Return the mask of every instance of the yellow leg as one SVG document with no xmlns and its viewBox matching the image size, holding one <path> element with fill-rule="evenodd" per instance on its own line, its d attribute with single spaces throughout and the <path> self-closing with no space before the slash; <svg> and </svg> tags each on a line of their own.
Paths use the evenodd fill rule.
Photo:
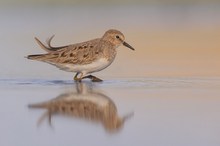
<svg viewBox="0 0 220 146">
<path fill-rule="evenodd" d="M 83 74 L 78 72 L 77 72 L 75 76 L 74 77 L 74 81 L 79 82 L 81 82 Z M 80 74 L 80 77 L 78 79 L 78 75 Z"/>
</svg>

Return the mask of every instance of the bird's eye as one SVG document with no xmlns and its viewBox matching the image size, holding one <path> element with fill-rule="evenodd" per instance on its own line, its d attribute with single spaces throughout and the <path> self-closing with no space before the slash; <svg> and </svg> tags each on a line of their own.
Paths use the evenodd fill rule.
<svg viewBox="0 0 220 146">
<path fill-rule="evenodd" d="M 120 38 L 117 34 L 116 38 L 119 39 Z"/>
</svg>

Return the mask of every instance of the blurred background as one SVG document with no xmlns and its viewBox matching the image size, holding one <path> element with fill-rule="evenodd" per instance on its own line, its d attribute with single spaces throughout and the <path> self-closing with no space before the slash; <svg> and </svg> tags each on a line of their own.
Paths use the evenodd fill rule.
<svg viewBox="0 0 220 146">
<path fill-rule="evenodd" d="M 49 37 L 55 34 L 55 39 L 51 42 L 55 46 L 66 45 L 85 41 L 102 36 L 106 30 L 113 28 L 119 30 L 124 33 L 127 42 L 137 50 L 132 51 L 124 47 L 118 48 L 118 54 L 114 63 L 109 67 L 101 72 L 95 73 L 101 77 L 109 78 L 134 77 L 220 77 L 220 2 L 216 0 L 138 0 L 134 1 L 130 0 L 116 0 L 106 1 L 96 0 L 92 1 L 72 0 L 40 0 L 36 1 L 32 0 L 0 0 L 0 42 L 1 46 L 0 61 L 0 78 L 47 78 L 70 79 L 74 74 L 58 70 L 56 67 L 40 62 L 28 60 L 23 57 L 32 54 L 44 53 L 37 44 L 34 39 L 35 36 L 44 42 Z"/>
</svg>

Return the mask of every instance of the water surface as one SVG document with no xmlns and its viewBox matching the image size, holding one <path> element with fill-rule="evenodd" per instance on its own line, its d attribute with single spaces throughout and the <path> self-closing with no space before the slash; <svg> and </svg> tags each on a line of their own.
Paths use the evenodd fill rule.
<svg viewBox="0 0 220 146">
<path fill-rule="evenodd" d="M 0 41 L 1 45 L 0 62 L 1 69 L 0 74 L 0 146 L 29 146 L 50 145 L 57 146 L 64 145 L 125 146 L 148 146 L 219 146 L 220 124 L 220 78 L 215 78 L 220 76 L 220 55 L 219 51 L 220 45 L 219 41 L 220 35 L 220 4 L 164 5 L 125 5 L 109 6 L 95 5 L 91 6 L 77 5 L 46 5 L 42 6 L 28 5 L 2 5 L 0 10 L 1 26 Z M 55 46 L 59 46 L 81 42 L 100 37 L 110 28 L 118 29 L 124 33 L 127 41 L 137 50 L 131 51 L 123 47 L 119 47 L 116 59 L 112 65 L 96 75 L 106 81 L 102 83 L 92 83 L 85 81 L 79 86 L 71 80 L 74 74 L 61 71 L 54 67 L 41 62 L 27 60 L 24 56 L 31 54 L 44 53 L 34 40 L 35 35 L 42 41 L 54 34 L 56 35 L 52 43 Z M 28 108 L 28 105 L 59 100 L 59 104 L 68 106 L 58 108 L 64 112 L 49 112 L 54 110 Z"/>
<path fill-rule="evenodd" d="M 102 83 L 92 83 L 86 80 L 82 84 L 86 86 L 86 90 L 79 90 L 76 83 L 70 80 L 64 80 L 12 79 L 1 79 L 0 82 L 0 113 L 1 117 L 0 134 L 1 138 L 0 145 L 30 145 L 34 146 L 41 145 L 107 145 L 161 145 L 165 146 L 176 145 L 198 145 L 202 146 L 209 145 L 216 146 L 220 144 L 219 136 L 220 126 L 219 127 L 220 119 L 220 109 L 219 105 L 220 101 L 220 78 L 136 78 L 132 79 L 107 80 Z M 117 110 L 117 115 L 120 117 L 133 113 L 120 127 L 110 132 L 100 121 L 93 121 L 75 116 L 59 114 L 54 114 L 51 119 L 51 126 L 46 116 L 39 124 L 39 119 L 48 110 L 42 109 L 32 109 L 28 108 L 28 104 L 38 103 L 53 100 L 59 96 L 71 93 L 71 96 L 79 98 L 85 98 L 89 99 L 98 97 L 90 95 L 103 95 L 96 100 L 101 103 L 106 99 L 110 100 Z"/>
</svg>

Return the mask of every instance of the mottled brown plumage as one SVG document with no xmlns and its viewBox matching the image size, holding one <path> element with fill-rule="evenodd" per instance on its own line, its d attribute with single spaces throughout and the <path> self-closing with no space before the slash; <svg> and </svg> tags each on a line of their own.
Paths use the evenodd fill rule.
<svg viewBox="0 0 220 146">
<path fill-rule="evenodd" d="M 116 48 L 123 44 L 133 50 L 135 50 L 131 46 L 124 41 L 125 40 L 124 36 L 120 31 L 111 29 L 106 32 L 103 36 L 103 37 L 80 43 L 65 46 L 57 47 L 52 47 L 51 45 L 51 41 L 54 36 L 51 37 L 47 42 L 48 47 L 46 46 L 42 43 L 36 38 L 35 38 L 37 42 L 41 47 L 43 49 L 49 53 L 45 54 L 30 55 L 27 57 L 28 59 L 41 61 L 54 65 L 62 70 L 68 71 L 71 72 L 75 72 L 77 73 L 75 77 L 73 78 L 77 81 L 81 81 L 81 79 L 88 77 L 92 79 L 94 81 L 101 81 L 101 80 L 93 76 L 85 76 L 85 75 L 102 70 L 109 66 L 113 61 L 115 59 L 116 53 Z M 78 79 L 78 74 L 80 74 L 80 76 Z"/>
<path fill-rule="evenodd" d="M 42 103 L 32 104 L 29 105 L 30 108 L 43 108 L 48 110 L 48 112 L 47 113 L 50 119 L 53 114 L 62 114 L 79 118 L 91 121 L 98 122 L 102 123 L 106 130 L 110 131 L 114 131 L 118 129 L 123 125 L 125 120 L 132 115 L 130 114 L 124 117 L 119 117 L 117 112 L 117 108 L 114 103 L 110 98 L 103 94 L 99 92 L 91 90 L 88 90 L 88 85 L 84 83 L 77 83 L 77 92 L 68 92 L 60 95 L 56 98 Z"/>
</svg>

